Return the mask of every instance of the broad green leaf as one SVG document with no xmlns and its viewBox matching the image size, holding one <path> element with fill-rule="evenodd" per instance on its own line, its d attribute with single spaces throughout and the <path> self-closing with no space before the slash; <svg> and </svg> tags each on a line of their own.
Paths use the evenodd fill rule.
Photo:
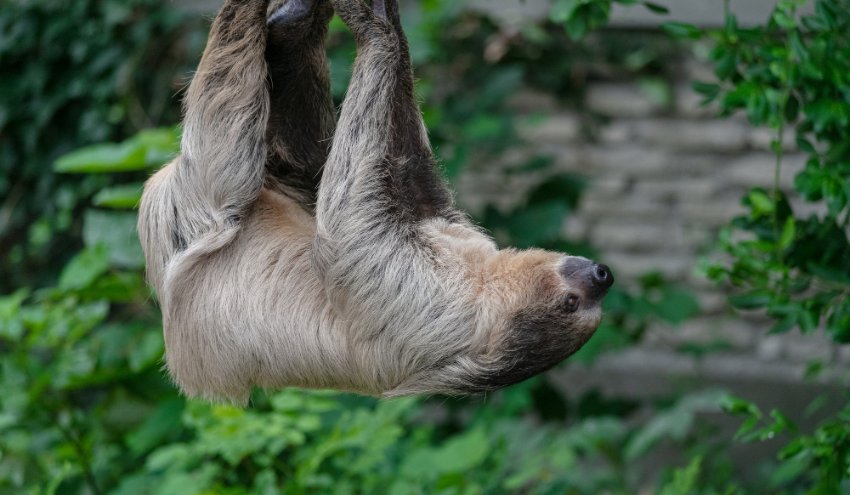
<svg viewBox="0 0 850 495">
<path fill-rule="evenodd" d="M 141 198 L 143 184 L 127 184 L 105 188 L 97 193 L 92 200 L 95 206 L 114 209 L 132 209 L 137 207 Z"/>
<path fill-rule="evenodd" d="M 131 212 L 106 211 L 91 209 L 84 212 L 83 238 L 86 246 L 94 246 L 103 245 L 108 248 L 110 262 L 118 267 L 137 269 L 144 267 L 144 258 L 136 231 L 136 214 Z"/>
<path fill-rule="evenodd" d="M 669 9 L 665 6 L 658 3 L 646 1 L 642 3 L 646 8 L 654 13 L 659 14 L 669 14 Z"/>
<path fill-rule="evenodd" d="M 105 244 L 94 243 L 74 257 L 65 267 L 60 275 L 59 284 L 59 288 L 63 290 L 71 290 L 82 289 L 88 287 L 99 277 L 108 271 L 110 259 L 108 250 Z"/>
<path fill-rule="evenodd" d="M 775 203 L 773 199 L 768 196 L 765 192 L 758 190 L 752 190 L 748 196 L 749 202 L 753 209 L 753 213 L 757 216 L 763 216 L 772 215 L 775 210 Z"/>
<path fill-rule="evenodd" d="M 630 440 L 625 449 L 625 455 L 627 459 L 636 459 L 644 454 L 654 445 L 661 440 L 667 438 L 677 440 L 682 440 L 690 432 L 697 412 L 719 411 L 721 405 L 728 395 L 724 392 L 713 390 L 685 396 L 674 406 L 668 410 L 655 415 L 649 423 L 637 432 L 635 436 Z"/>
<path fill-rule="evenodd" d="M 772 292 L 761 290 L 757 290 L 749 293 L 738 295 L 728 297 L 730 302 L 736 308 L 745 310 L 762 308 L 767 306 L 772 299 Z"/>
<path fill-rule="evenodd" d="M 601 355 L 605 353 L 626 347 L 634 341 L 616 325 L 604 321 L 598 328 L 594 334 L 576 353 L 571 356 L 570 361 L 591 364 Z"/>
<path fill-rule="evenodd" d="M 698 81 L 694 81 L 691 86 L 698 93 L 702 95 L 706 98 L 706 101 L 711 101 L 715 99 L 719 94 L 721 89 L 719 84 L 715 83 L 710 83 Z"/>
<path fill-rule="evenodd" d="M 133 137 L 120 143 L 100 144 L 85 147 L 62 156 L 54 163 L 54 170 L 63 173 L 111 173 L 143 170 L 157 167 L 164 164 L 175 156 L 179 148 L 179 137 L 177 129 L 174 128 L 144 130 Z"/>
<path fill-rule="evenodd" d="M 550 11 L 549 16 L 552 21 L 558 23 L 565 23 L 572 18 L 575 12 L 584 2 L 581 0 L 555 0 L 552 5 Z"/>
<path fill-rule="evenodd" d="M 64 173 L 109 173 L 142 170 L 146 168 L 146 150 L 135 141 L 129 141 L 124 143 L 112 144 L 101 144 L 85 147 L 63 156 L 55 162 L 54 171 Z"/>
<path fill-rule="evenodd" d="M 678 324 L 683 322 L 698 313 L 700 309 L 698 301 L 690 292 L 672 287 L 663 289 L 661 299 L 654 304 L 659 317 L 665 321 L 672 324 Z"/>
<path fill-rule="evenodd" d="M 692 24 L 677 22 L 666 22 L 661 25 L 661 27 L 664 31 L 673 36 L 679 38 L 685 38 L 696 39 L 702 36 L 702 31 Z"/>
<path fill-rule="evenodd" d="M 181 419 L 185 404 L 184 399 L 175 397 L 164 401 L 150 414 L 140 426 L 126 436 L 127 445 L 135 455 L 139 455 L 158 445 L 169 435 L 180 430 L 181 425 Z"/>
<path fill-rule="evenodd" d="M 689 495 L 700 492 L 698 484 L 702 466 L 702 457 L 698 456 L 692 459 L 686 467 L 677 469 L 673 472 L 673 479 L 660 490 L 659 495 Z"/>
</svg>

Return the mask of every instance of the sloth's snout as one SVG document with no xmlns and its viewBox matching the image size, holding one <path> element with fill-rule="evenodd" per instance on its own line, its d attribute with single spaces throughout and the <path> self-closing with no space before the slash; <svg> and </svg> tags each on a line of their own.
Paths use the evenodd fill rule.
<svg viewBox="0 0 850 495">
<path fill-rule="evenodd" d="M 593 285 L 597 288 L 604 291 L 611 287 L 614 281 L 614 278 L 609 267 L 603 264 L 595 264 L 592 269 L 592 276 L 591 276 Z"/>
<path fill-rule="evenodd" d="M 586 297 L 593 299 L 597 299 L 603 296 L 614 283 L 614 277 L 609 267 L 603 264 L 597 264 L 583 257 L 569 257 L 564 262 L 560 270 L 561 274 L 565 279 L 568 285 L 582 289 Z"/>
</svg>

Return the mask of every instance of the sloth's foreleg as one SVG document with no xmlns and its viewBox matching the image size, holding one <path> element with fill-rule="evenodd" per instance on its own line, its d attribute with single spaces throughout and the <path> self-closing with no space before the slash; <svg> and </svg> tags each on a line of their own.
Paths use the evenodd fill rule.
<svg viewBox="0 0 850 495">
<path fill-rule="evenodd" d="M 271 77 L 271 110 L 267 133 L 269 156 L 267 167 L 270 177 L 282 184 L 294 189 L 303 196 L 305 207 L 314 205 L 323 166 L 327 158 L 334 130 L 336 116 L 331 94 L 329 73 L 324 44 L 333 10 L 329 0 L 289 0 L 273 10 L 268 17 L 268 38 L 265 54 Z"/>
<path fill-rule="evenodd" d="M 229 243 L 238 231 L 242 219 L 258 196 L 264 179 L 267 150 L 265 136 L 269 112 L 268 73 L 264 56 L 267 33 L 266 20 L 267 0 L 227 0 L 212 25 L 208 43 L 184 101 L 183 133 L 180 157 L 156 174 L 146 185 L 140 208 L 139 231 L 146 258 L 149 279 L 163 298 L 167 278 L 177 278 L 197 260 Z"/>
<path fill-rule="evenodd" d="M 433 249 L 419 232 L 419 226 L 428 219 L 455 215 L 450 196 L 436 171 L 425 129 L 414 98 L 413 81 L 406 42 L 399 26 L 396 1 L 376 2 L 372 7 L 360 0 L 333 0 L 334 9 L 354 32 L 359 52 L 320 187 L 317 208 L 317 233 L 313 253 L 314 266 L 333 304 L 350 323 L 354 346 L 361 345 L 362 366 L 375 376 L 372 381 L 378 390 L 388 390 L 417 370 L 433 366 L 467 345 L 460 328 L 470 328 L 468 307 L 452 287 L 457 284 L 436 270 Z"/>
<path fill-rule="evenodd" d="M 341 0 L 333 2 L 335 9 L 352 30 L 359 46 L 350 86 L 344 103 L 322 185 L 319 200 L 320 223 L 331 230 L 351 230 L 353 235 L 364 234 L 367 225 L 379 229 L 405 228 L 402 224 L 411 224 L 430 217 L 454 215 L 450 194 L 437 172 L 426 130 L 414 94 L 413 78 L 406 40 L 398 19 L 398 9 L 395 0 L 375 1 L 373 8 L 359 0 Z M 363 222 L 355 226 L 351 220 Z"/>
<path fill-rule="evenodd" d="M 207 46 L 184 101 L 185 111 L 180 161 L 175 169 L 176 181 L 187 207 L 201 219 L 188 218 L 184 229 L 189 236 L 203 234 L 192 230 L 225 227 L 237 223 L 256 199 L 263 182 L 266 153 L 265 133 L 269 114 L 268 76 L 264 54 L 266 39 L 266 16 L 267 0 L 227 0 L 213 23 Z"/>
</svg>

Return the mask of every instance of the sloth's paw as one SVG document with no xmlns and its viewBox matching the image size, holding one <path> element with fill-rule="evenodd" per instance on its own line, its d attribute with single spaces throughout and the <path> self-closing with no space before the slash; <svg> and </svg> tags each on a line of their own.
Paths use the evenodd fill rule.
<svg viewBox="0 0 850 495">
<path fill-rule="evenodd" d="M 278 3 L 275 8 L 274 4 L 266 21 L 273 44 L 280 42 L 301 40 L 307 37 L 314 39 L 311 33 L 323 38 L 328 23 L 333 15 L 333 9 L 329 0 L 285 0 L 282 4 Z"/>
<path fill-rule="evenodd" d="M 372 0 L 371 4 L 366 0 L 331 0 L 336 12 L 348 26 L 359 41 L 386 39 L 396 39 L 400 26 L 397 0 Z"/>
</svg>

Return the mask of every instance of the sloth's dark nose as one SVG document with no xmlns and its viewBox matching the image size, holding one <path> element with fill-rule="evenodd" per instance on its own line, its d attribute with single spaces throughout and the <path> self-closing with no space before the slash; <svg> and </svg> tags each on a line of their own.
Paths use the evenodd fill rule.
<svg viewBox="0 0 850 495">
<path fill-rule="evenodd" d="M 562 275 L 567 281 L 570 286 L 576 288 L 581 288 L 585 297 L 595 300 L 601 298 L 614 283 L 614 277 L 609 267 L 603 264 L 597 264 L 584 258 L 578 257 L 568 257 L 560 269 Z"/>
<path fill-rule="evenodd" d="M 614 278 L 609 267 L 603 264 L 595 264 L 592 269 L 591 278 L 593 285 L 599 289 L 608 289 L 614 282 Z"/>
</svg>

